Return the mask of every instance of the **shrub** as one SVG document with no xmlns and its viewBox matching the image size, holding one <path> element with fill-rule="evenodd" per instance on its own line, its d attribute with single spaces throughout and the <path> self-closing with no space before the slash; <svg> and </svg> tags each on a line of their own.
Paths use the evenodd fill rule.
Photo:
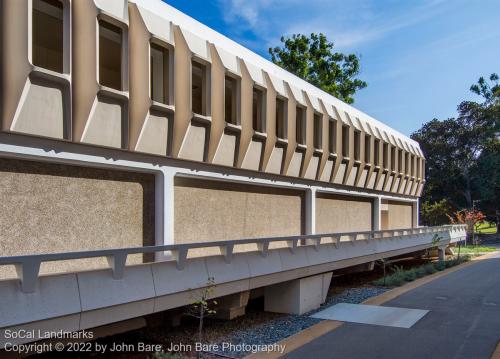
<svg viewBox="0 0 500 359">
<path fill-rule="evenodd" d="M 405 283 L 404 274 L 401 273 L 401 272 L 397 272 L 386 278 L 386 282 L 388 286 L 394 287 L 395 286 L 399 286 Z"/>
<path fill-rule="evenodd" d="M 376 286 L 383 286 L 387 285 L 387 278 L 386 276 L 386 280 L 385 282 L 383 277 L 378 279 L 374 281 L 373 280 L 373 284 Z"/>
<path fill-rule="evenodd" d="M 413 268 L 404 272 L 403 273 L 403 277 L 405 281 L 410 282 L 415 280 L 417 276 L 416 275 L 415 271 Z"/>
<path fill-rule="evenodd" d="M 435 268 L 439 271 L 441 271 L 445 269 L 446 267 L 445 261 L 440 261 L 436 263 L 435 264 Z"/>
<path fill-rule="evenodd" d="M 394 266 L 392 269 L 392 274 L 386 276 L 385 281 L 383 277 L 371 282 L 376 286 L 383 286 L 394 287 L 402 285 L 407 282 L 413 281 L 417 278 L 423 277 L 426 275 L 435 273 L 467 261 L 468 261 L 472 258 L 468 255 L 464 255 L 459 258 L 455 258 L 450 260 L 431 263 L 407 270 L 405 270 L 400 266 Z"/>
<path fill-rule="evenodd" d="M 415 273 L 417 277 L 418 278 L 422 277 L 426 275 L 426 271 L 425 266 L 421 265 L 423 266 L 420 266 L 415 269 Z"/>
<path fill-rule="evenodd" d="M 437 272 L 437 270 L 431 262 L 430 264 L 426 264 L 424 267 L 427 274 L 433 274 L 433 273 Z"/>
<path fill-rule="evenodd" d="M 445 265 L 447 269 L 448 268 L 455 266 L 459 264 L 459 262 L 456 258 L 454 259 L 453 259 L 445 261 Z"/>
<path fill-rule="evenodd" d="M 472 257 L 468 254 L 461 256 L 459 262 L 460 263 L 462 263 L 470 261 Z"/>
</svg>

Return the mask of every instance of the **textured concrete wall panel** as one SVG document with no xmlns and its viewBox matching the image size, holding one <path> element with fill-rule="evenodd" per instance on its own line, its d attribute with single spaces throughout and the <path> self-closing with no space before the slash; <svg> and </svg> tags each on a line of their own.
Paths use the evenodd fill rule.
<svg viewBox="0 0 500 359">
<path fill-rule="evenodd" d="M 372 230 L 372 209 L 373 205 L 371 200 L 358 197 L 351 197 L 323 194 L 318 194 L 316 201 L 316 233 L 322 233 L 360 231 Z"/>
<path fill-rule="evenodd" d="M 389 201 L 388 204 L 388 229 L 407 228 L 412 227 L 412 204 L 410 203 L 403 202 Z"/>
<path fill-rule="evenodd" d="M 154 175 L 148 175 L 62 165 L 45 164 L 26 161 L 0 159 L 0 255 L 5 256 L 38 253 L 44 253 L 154 245 Z M 42 265 L 42 273 L 71 270 L 77 268 L 90 269 L 106 265 L 105 259 L 90 259 L 82 261 L 53 262 Z M 134 257 L 129 260 L 135 262 L 141 261 L 141 257 Z M 5 276 L 6 272 L 2 266 L 0 276 Z"/>
<path fill-rule="evenodd" d="M 296 191 L 220 182 L 177 178 L 175 184 L 175 214 L 174 227 L 176 243 L 185 243 L 234 239 L 291 235 L 299 235 L 302 231 L 302 192 Z"/>
</svg>

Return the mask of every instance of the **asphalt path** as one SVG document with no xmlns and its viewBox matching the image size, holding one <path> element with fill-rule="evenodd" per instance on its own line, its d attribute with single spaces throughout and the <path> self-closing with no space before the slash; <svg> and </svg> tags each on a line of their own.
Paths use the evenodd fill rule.
<svg viewBox="0 0 500 359">
<path fill-rule="evenodd" d="M 352 323 L 346 323 L 337 329 L 315 339 L 287 355 L 289 359 L 317 358 L 352 359 L 400 358 L 407 359 L 449 359 L 453 358 L 476 359 L 489 359 L 500 339 L 500 253 L 492 257 L 479 261 L 405 293 L 382 305 L 406 308 L 425 309 L 431 311 L 409 329 Z"/>
</svg>

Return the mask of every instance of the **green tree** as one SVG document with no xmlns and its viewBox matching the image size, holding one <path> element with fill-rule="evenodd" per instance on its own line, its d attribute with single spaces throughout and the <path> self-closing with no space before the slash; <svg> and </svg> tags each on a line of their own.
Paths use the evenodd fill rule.
<svg viewBox="0 0 500 359">
<path fill-rule="evenodd" d="M 494 103 L 498 104 L 500 101 L 500 87 L 499 78 L 498 74 L 494 73 L 489 76 L 491 84 L 488 83 L 484 78 L 485 77 L 480 77 L 477 84 L 473 84 L 470 88 L 471 91 L 476 94 L 483 97 L 488 104 L 494 104 Z"/>
<path fill-rule="evenodd" d="M 360 67 L 359 58 L 354 54 L 348 54 L 348 55 L 333 51 L 334 44 L 328 40 L 324 34 L 317 34 L 313 33 L 308 37 L 302 34 L 295 34 L 290 37 L 281 37 L 282 47 L 269 48 L 269 52 L 274 63 L 347 103 L 354 103 L 353 95 L 359 90 L 366 87 L 367 83 L 355 77 L 360 73 Z"/>
<path fill-rule="evenodd" d="M 473 200 L 481 200 L 481 205 L 490 203 L 489 209 L 481 207 L 486 212 L 493 213 L 499 202 L 499 190 L 500 154 L 499 150 L 500 116 L 500 94 L 497 75 L 493 73 L 490 77 L 491 85 L 481 77 L 476 85 L 471 86 L 471 91 L 484 97 L 484 103 L 465 101 L 458 106 L 458 117 L 441 121 L 436 118 L 423 125 L 421 129 L 412 134 L 412 138 L 419 142 L 426 158 L 427 168 L 427 183 L 422 198 L 422 202 L 434 203 L 445 199 L 456 209 L 469 208 L 473 207 Z"/>
<path fill-rule="evenodd" d="M 432 203 L 426 201 L 421 203 L 421 209 L 420 207 L 421 215 L 421 219 L 423 224 L 428 226 L 432 226 L 443 225 L 449 223 L 449 219 L 447 215 L 451 212 L 451 207 L 447 200 L 448 199 L 441 199 L 443 200 Z"/>
</svg>

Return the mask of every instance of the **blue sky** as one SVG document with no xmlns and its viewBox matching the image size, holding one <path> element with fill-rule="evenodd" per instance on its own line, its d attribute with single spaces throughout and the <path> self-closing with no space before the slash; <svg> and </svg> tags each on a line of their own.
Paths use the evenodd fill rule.
<svg viewBox="0 0 500 359">
<path fill-rule="evenodd" d="M 336 50 L 347 53 L 354 53 L 361 57 L 361 71 L 360 78 L 368 82 L 368 87 L 356 93 L 354 106 L 405 134 L 409 135 L 424 123 L 434 118 L 444 119 L 456 115 L 456 108 L 461 100 L 479 100 L 468 89 L 481 75 L 486 76 L 493 72 L 500 73 L 500 0 L 342 0 L 164 0 L 169 4 L 265 57 L 269 58 L 267 51 L 268 47 L 279 45 L 279 36 L 300 33 L 323 32 L 334 42 Z"/>
</svg>

